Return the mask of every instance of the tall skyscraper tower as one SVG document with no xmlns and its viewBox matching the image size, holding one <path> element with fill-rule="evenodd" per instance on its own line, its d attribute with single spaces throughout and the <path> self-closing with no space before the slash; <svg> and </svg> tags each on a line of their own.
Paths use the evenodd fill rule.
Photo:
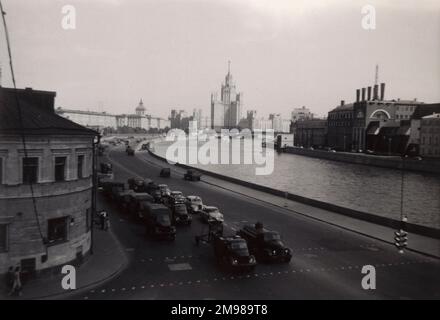
<svg viewBox="0 0 440 320">
<path fill-rule="evenodd" d="M 225 82 L 221 86 L 221 96 L 219 101 L 216 94 L 211 94 L 211 127 L 217 131 L 219 131 L 223 128 L 229 129 L 236 128 L 241 118 L 242 94 L 240 93 L 236 94 L 236 87 L 234 83 L 230 68 L 231 62 L 228 60 L 228 72 L 225 78 Z"/>
</svg>

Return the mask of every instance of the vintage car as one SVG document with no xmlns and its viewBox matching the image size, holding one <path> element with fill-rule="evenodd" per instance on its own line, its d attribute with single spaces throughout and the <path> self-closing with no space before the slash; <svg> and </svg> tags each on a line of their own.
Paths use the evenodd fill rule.
<svg viewBox="0 0 440 320">
<path fill-rule="evenodd" d="M 170 195 L 171 194 L 171 190 L 169 189 L 168 185 L 164 184 L 159 184 L 158 186 L 161 193 L 162 198 L 163 197 L 166 197 Z"/>
<path fill-rule="evenodd" d="M 192 221 L 192 216 L 188 214 L 187 208 L 184 202 L 180 203 L 176 203 L 170 206 L 170 211 L 171 209 L 172 215 L 173 223 L 178 224 L 180 224 L 191 225 Z"/>
<path fill-rule="evenodd" d="M 142 193 L 147 192 L 147 188 L 145 180 L 144 180 L 140 178 L 129 178 L 127 181 L 129 189 L 131 189 L 135 191 L 136 192 L 140 192 Z"/>
<path fill-rule="evenodd" d="M 162 168 L 159 175 L 161 176 L 159 177 L 169 178 L 171 176 L 171 172 L 170 168 Z"/>
<path fill-rule="evenodd" d="M 223 222 L 224 221 L 224 217 L 217 207 L 209 206 L 203 206 L 200 210 L 200 217 L 203 222 L 208 223 L 214 220 L 215 221 Z"/>
<path fill-rule="evenodd" d="M 292 255 L 291 249 L 284 245 L 278 232 L 265 229 L 261 223 L 257 223 L 253 226 L 246 226 L 239 230 L 237 234 L 247 241 L 250 252 L 254 255 L 259 262 L 290 262 Z"/>
<path fill-rule="evenodd" d="M 184 179 L 186 180 L 195 181 L 200 181 L 201 177 L 201 173 L 193 169 L 189 169 L 184 175 Z"/>
<path fill-rule="evenodd" d="M 203 203 L 201 198 L 200 197 L 191 195 L 186 197 L 186 202 L 187 208 L 190 213 L 195 214 L 199 212 L 203 207 Z"/>
</svg>

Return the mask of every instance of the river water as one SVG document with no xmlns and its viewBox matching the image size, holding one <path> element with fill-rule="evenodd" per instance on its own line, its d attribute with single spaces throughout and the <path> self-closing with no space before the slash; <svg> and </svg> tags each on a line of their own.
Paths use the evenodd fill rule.
<svg viewBox="0 0 440 320">
<path fill-rule="evenodd" d="M 402 174 L 400 170 L 346 163 L 290 154 L 274 154 L 274 171 L 269 175 L 255 175 L 256 164 L 200 164 L 190 165 L 214 172 L 280 190 L 349 208 L 398 220 L 400 216 Z M 414 172 L 405 172 L 403 200 L 404 213 L 408 218 L 408 222 L 433 227 L 440 229 L 440 175 Z M 162 141 L 154 144 L 154 150 L 158 155 L 165 156 L 167 149 L 173 142 Z M 241 160 L 245 154 L 253 151 L 252 147 L 248 148 L 245 143 L 241 140 Z M 189 152 L 197 152 L 193 147 Z"/>
</svg>

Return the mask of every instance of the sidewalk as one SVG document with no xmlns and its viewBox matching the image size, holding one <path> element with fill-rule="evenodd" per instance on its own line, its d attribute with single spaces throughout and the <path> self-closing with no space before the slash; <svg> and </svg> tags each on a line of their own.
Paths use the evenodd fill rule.
<svg viewBox="0 0 440 320">
<path fill-rule="evenodd" d="M 282 208 L 286 214 L 298 214 L 351 231 L 394 245 L 394 232 L 397 231 L 388 227 L 353 218 L 337 213 L 318 208 L 305 204 L 253 189 L 213 177 L 206 175 L 202 175 L 202 181 L 210 185 L 234 192 L 238 194 Z M 408 249 L 420 253 L 433 257 L 440 258 L 440 240 L 412 233 L 408 234 Z M 140 152 L 138 155 L 140 159 L 162 167 L 164 162 L 151 156 L 146 152 Z M 182 175 L 187 171 L 182 168 L 172 166 L 173 172 Z"/>
<path fill-rule="evenodd" d="M 61 286 L 62 274 L 42 276 L 23 285 L 23 295 L 20 297 L 13 297 L 6 295 L 4 287 L 0 287 L 0 299 L 17 300 L 40 299 L 65 299 L 78 294 L 84 291 L 89 290 L 106 282 L 117 276 L 125 267 L 128 261 L 126 256 L 114 234 L 110 231 L 102 231 L 95 225 L 94 236 L 94 254 L 89 256 L 83 264 L 76 269 L 77 290 L 64 291 Z"/>
</svg>

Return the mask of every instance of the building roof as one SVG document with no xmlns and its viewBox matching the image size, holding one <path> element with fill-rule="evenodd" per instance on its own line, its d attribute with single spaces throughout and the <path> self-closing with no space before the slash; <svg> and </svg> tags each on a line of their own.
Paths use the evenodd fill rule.
<svg viewBox="0 0 440 320">
<path fill-rule="evenodd" d="M 55 96 L 55 92 L 41 91 L 35 91 L 31 89 L 17 89 L 17 91 L 11 88 L 6 88 L 0 87 L 0 134 L 19 134 L 22 132 L 28 135 L 89 135 L 94 136 L 99 134 L 95 131 L 84 127 L 60 116 L 55 114 L 53 106 Z M 20 123 L 19 110 L 17 103 L 17 97 L 21 112 L 22 123 Z"/>
<path fill-rule="evenodd" d="M 330 112 L 345 111 L 349 111 L 354 109 L 354 104 L 351 103 L 347 104 L 341 105 L 331 110 Z"/>
<path fill-rule="evenodd" d="M 412 116 L 412 119 L 420 119 L 426 116 L 431 115 L 435 113 L 440 113 L 440 103 L 435 103 L 437 104 L 426 104 L 418 106 L 416 108 Z"/>
<path fill-rule="evenodd" d="M 60 107 L 59 107 L 54 111 L 58 114 L 68 113 L 77 114 L 93 115 L 102 116 L 115 117 L 115 115 L 108 113 L 104 111 L 103 112 L 93 111 L 76 110 L 72 109 L 67 109 Z"/>
<path fill-rule="evenodd" d="M 145 111 L 145 107 L 144 107 L 142 99 L 141 99 L 138 106 L 136 107 L 136 111 Z"/>
<path fill-rule="evenodd" d="M 425 116 L 421 119 L 440 119 L 440 113 L 434 113 L 434 114 L 426 116 Z"/>
</svg>

